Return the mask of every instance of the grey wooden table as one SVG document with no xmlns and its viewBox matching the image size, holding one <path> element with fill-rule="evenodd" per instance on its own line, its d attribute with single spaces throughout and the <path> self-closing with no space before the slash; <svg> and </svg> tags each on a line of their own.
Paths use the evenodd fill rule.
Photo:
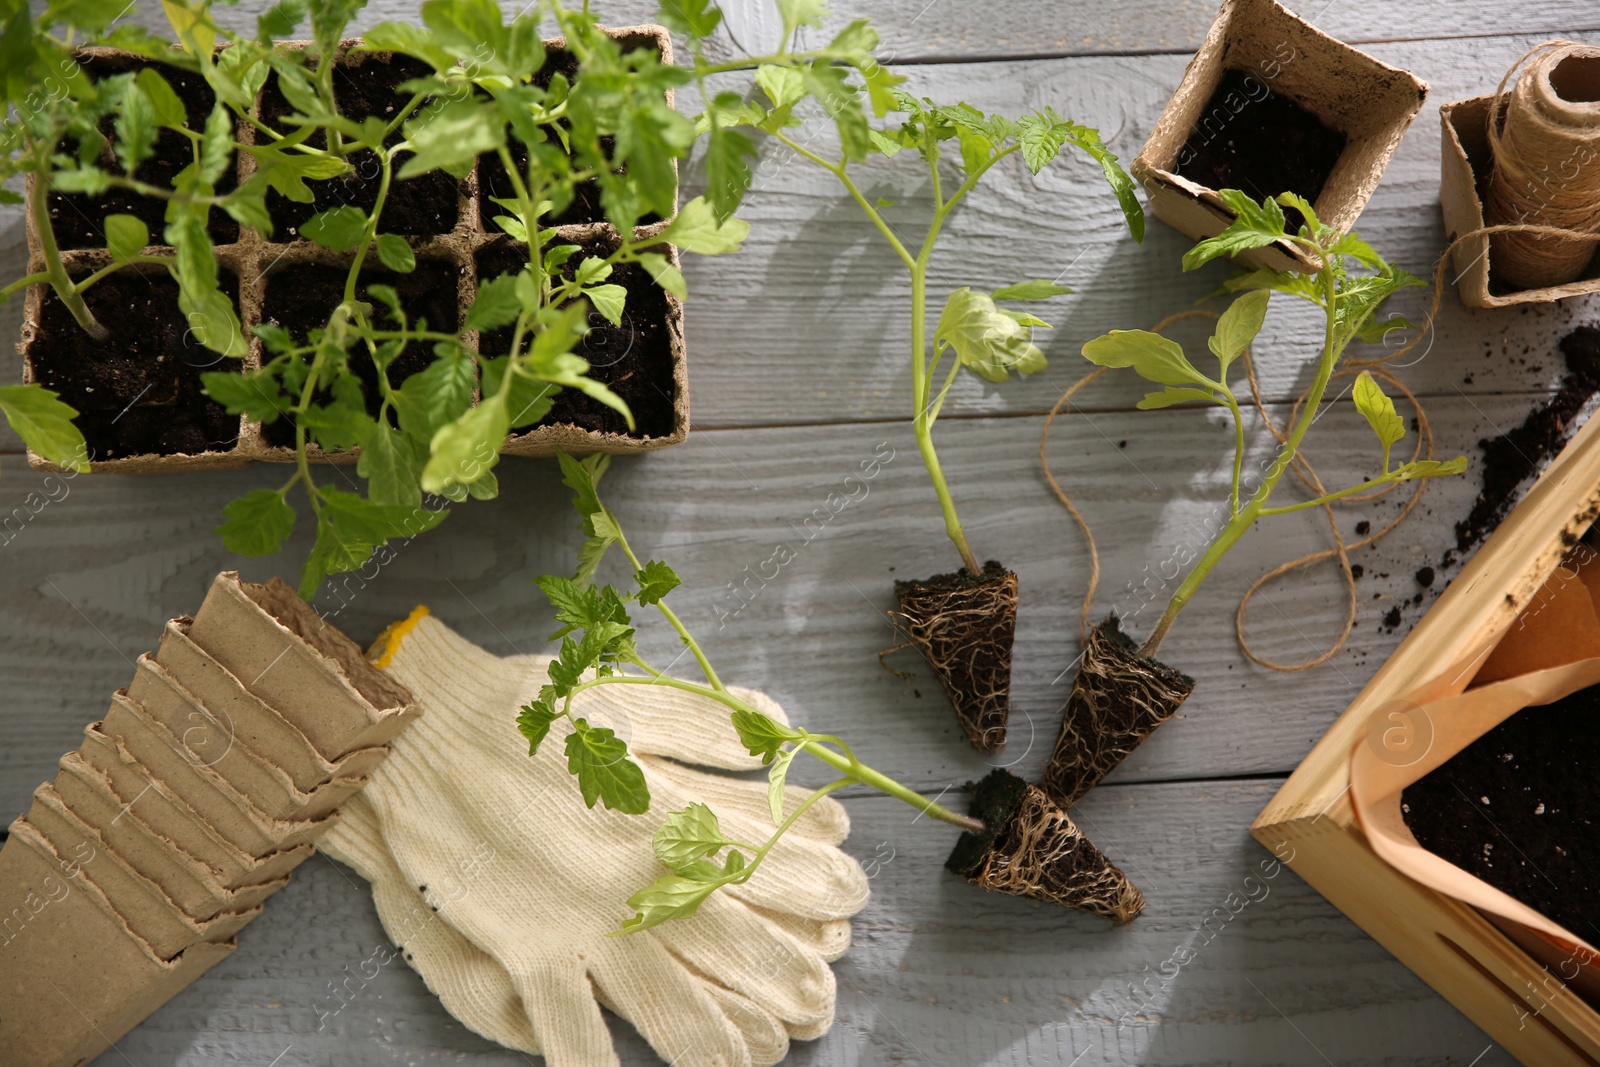
<svg viewBox="0 0 1600 1067">
<path fill-rule="evenodd" d="M 907 684 L 878 669 L 892 579 L 954 568 L 908 425 L 906 282 L 888 250 L 823 174 L 769 151 L 744 214 L 754 227 L 742 254 L 687 265 L 694 434 L 681 448 L 616 464 L 610 495 L 640 547 L 675 563 L 686 583 L 675 599 L 726 677 L 773 693 L 804 726 L 849 736 L 864 758 L 925 792 L 950 797 L 996 762 L 1033 775 L 1058 726 L 1088 566 L 1083 543 L 1043 484 L 1035 453 L 1044 412 L 1084 367 L 1076 348 L 1105 329 L 1144 327 L 1215 287 L 1224 268 L 1181 274 L 1184 239 L 1155 221 L 1142 248 L 1126 240 L 1110 199 L 1084 159 L 1066 159 L 1033 178 L 1019 165 L 998 169 L 956 217 L 933 269 L 933 291 L 1058 276 L 1078 292 L 1049 306 L 1048 372 L 1001 388 L 967 377 L 955 387 L 939 430 L 946 467 L 979 552 L 1016 568 L 1022 585 L 1011 747 L 989 760 L 964 745 L 929 677 Z M 975 890 L 940 870 L 953 835 L 876 796 L 850 794 L 851 849 L 874 876 L 839 975 L 838 1025 L 824 1038 L 795 1046 L 791 1062 L 827 1064 L 1510 1064 L 1511 1057 L 1287 870 L 1242 910 L 1230 903 L 1269 855 L 1247 835 L 1250 820 L 1440 589 L 1419 590 L 1412 573 L 1439 560 L 1477 489 L 1475 475 L 1433 487 L 1407 526 L 1356 558 L 1364 567 L 1355 633 L 1345 649 L 1319 669 L 1284 676 L 1251 665 L 1233 637 L 1237 597 L 1266 566 L 1329 543 L 1320 518 L 1280 518 L 1252 532 L 1173 629 L 1162 655 L 1200 683 L 1187 708 L 1083 804 L 1079 821 L 1143 888 L 1150 906 L 1132 927 Z M 0 500 L 0 813 L 18 813 L 173 615 L 193 611 L 217 570 L 291 574 L 308 545 L 302 537 L 279 559 L 238 561 L 211 535 L 224 501 L 281 476 L 272 468 L 177 476 L 76 478 L 50 498 L 6 437 Z M 102 1064 L 512 1064 L 526 1059 L 464 1031 L 403 965 L 347 982 L 385 937 L 359 876 L 317 857 L 242 935 L 237 953 L 119 1043 Z M 833 20 L 869 14 L 912 91 L 1012 114 L 1044 105 L 1099 128 L 1126 161 L 1141 145 L 1213 16 L 1213 0 L 1107 0 L 1093 5 L 1004 0 L 893 0 L 840 7 Z M 1553 34 L 1600 41 L 1600 3 L 1550 0 L 1309 0 L 1303 11 L 1316 25 L 1428 80 L 1434 90 L 1360 222 L 1361 233 L 1399 265 L 1426 274 L 1444 244 L 1438 205 L 1438 103 L 1488 91 L 1524 49 Z M 497 652 L 537 649 L 550 624 L 531 577 L 568 568 L 578 538 L 552 462 L 507 460 L 499 500 L 460 508 L 439 530 L 408 545 L 374 578 L 318 603 L 360 641 L 419 602 Z M 1137 383 L 1103 378 L 1054 429 L 1049 454 L 1099 532 L 1105 580 L 1095 611 L 1136 606 L 1129 587 L 1185 544 L 1202 542 L 1208 511 L 1225 494 L 1228 434 L 1216 417 L 1197 411 L 1136 412 Z M 1428 406 L 1442 454 L 1475 453 L 1478 440 L 1516 424 L 1562 377 L 1555 342 L 1575 324 L 1600 319 L 1600 300 L 1499 312 L 1464 311 L 1450 293 L 1428 352 L 1402 373 Z M 1335 639 L 1345 610 L 1338 573 L 1324 565 L 1269 587 L 1250 615 L 1251 638 L 1276 659 L 1304 659 Z M 865 498 L 840 514 L 736 616 L 717 626 L 719 594 L 760 561 L 882 444 L 894 451 Z M 1310 375 L 1309 319 L 1275 310 L 1258 348 L 1262 386 L 1281 418 Z M 1360 480 L 1374 459 L 1352 405 L 1338 405 L 1320 422 L 1310 451 L 1333 485 Z M 890 221 L 916 226 L 929 192 L 912 169 L 881 161 L 868 169 L 869 194 L 898 201 Z M 773 20 L 755 0 L 729 4 L 728 49 L 769 45 Z M 25 260 L 21 214 L 5 208 L 0 248 L 9 277 Z M 615 1023 L 624 1063 L 658 1062 L 624 1023 Z M 1341 511 L 1343 529 L 1393 514 L 1389 500 Z M 614 23 L 649 21 L 654 6 L 630 0 L 605 11 Z M 363 18 L 414 17 L 409 0 L 381 0 Z M 1160 966 L 1184 945 L 1195 957 L 1171 978 Z M 16 336 L 18 305 L 11 305 L 0 332 Z M 1379 624 L 1393 606 L 1405 614 L 1398 630 Z M 645 644 L 663 651 L 670 637 L 647 629 Z M 1268 435 L 1257 425 L 1250 448 L 1266 454 Z"/>
</svg>

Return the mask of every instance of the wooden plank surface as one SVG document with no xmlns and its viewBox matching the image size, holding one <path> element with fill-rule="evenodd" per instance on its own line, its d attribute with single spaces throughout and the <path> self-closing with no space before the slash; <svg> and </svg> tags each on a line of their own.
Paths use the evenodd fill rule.
<svg viewBox="0 0 1600 1067">
<path fill-rule="evenodd" d="M 1127 241 L 1111 200 L 1086 160 L 1062 161 L 1035 178 L 1019 166 L 999 169 L 956 217 L 934 263 L 933 293 L 1056 274 L 1079 291 L 1048 306 L 1050 369 L 1026 383 L 958 385 L 938 432 L 947 470 L 979 554 L 1001 558 L 1022 577 L 1011 746 L 990 760 L 969 750 L 927 673 L 902 652 L 909 684 L 879 669 L 893 580 L 954 569 L 905 417 L 906 285 L 896 262 L 825 175 L 768 145 L 746 210 L 753 234 L 740 255 L 687 263 L 694 433 L 683 447 L 615 464 L 608 493 L 638 550 L 669 560 L 686 579 L 674 599 L 726 678 L 773 692 L 802 724 L 849 737 L 863 758 L 930 795 L 959 788 L 997 763 L 1032 776 L 1054 736 L 1077 648 L 1077 609 L 1088 577 L 1084 543 L 1041 480 L 1036 451 L 1043 413 L 1083 368 L 1078 346 L 1108 328 L 1146 326 L 1216 287 L 1224 268 L 1181 274 L 1182 238 L 1154 220 L 1142 248 Z M 1264 521 L 1203 589 L 1162 650 L 1200 684 L 1187 707 L 1084 805 L 1084 825 L 1146 890 L 1151 909 L 1129 929 L 973 890 L 939 870 L 950 835 L 907 825 L 901 807 L 853 793 L 851 851 L 869 861 L 891 848 L 840 974 L 839 1025 L 822 1041 L 797 1046 L 789 1062 L 825 1064 L 1509 1064 L 1507 1055 L 1287 871 L 1142 1010 L 1128 984 L 1147 980 L 1269 855 L 1247 839 L 1248 822 L 1440 589 L 1421 590 L 1413 572 L 1439 563 L 1477 490 L 1477 472 L 1432 487 L 1407 526 L 1361 553 L 1357 627 L 1347 648 L 1318 670 L 1280 675 L 1248 663 L 1232 632 L 1238 595 L 1266 567 L 1331 543 L 1317 515 Z M 226 500 L 281 478 L 277 466 L 200 475 L 53 479 L 26 469 L 6 435 L 0 490 L 0 811 L 18 812 L 173 615 L 192 611 L 218 569 L 290 576 L 309 543 L 303 532 L 278 559 L 238 561 L 210 533 Z M 358 877 L 318 858 L 244 935 L 239 953 L 119 1045 L 130 1063 L 525 1063 L 455 1025 L 410 971 L 392 966 L 321 1030 L 313 1004 L 344 966 L 364 959 L 384 936 Z M 1045 105 L 1101 128 L 1126 161 L 1142 144 L 1215 10 L 1212 2 L 1120 0 L 1092 6 L 897 0 L 838 9 L 835 20 L 870 14 L 913 91 L 1014 114 Z M 1094 615 L 1117 609 L 1143 634 L 1173 563 L 1207 541 L 1226 489 L 1228 433 L 1214 415 L 1196 411 L 1134 412 L 1140 386 L 1126 378 L 1099 381 L 1053 429 L 1050 460 L 1099 533 L 1103 580 Z M 535 651 L 551 627 L 531 577 L 571 568 L 576 524 L 550 462 L 510 459 L 501 466 L 502 499 L 468 505 L 381 570 L 322 593 L 317 605 L 360 641 L 420 601 L 493 651 Z M 1394 262 L 1425 274 L 1444 246 L 1437 204 L 1438 103 L 1487 91 L 1522 50 L 1554 34 L 1600 41 L 1596 4 L 1337 0 L 1306 6 L 1313 23 L 1429 80 L 1434 90 L 1359 225 Z M 1434 344 L 1402 373 L 1427 404 L 1441 454 L 1477 457 L 1476 442 L 1518 423 L 1562 377 L 1555 339 L 1600 315 L 1597 299 L 1500 313 L 1467 311 L 1447 292 Z M 1345 608 L 1338 572 L 1325 563 L 1269 587 L 1248 616 L 1258 651 L 1286 660 L 1318 653 L 1338 634 Z M 1258 371 L 1277 418 L 1309 380 L 1315 323 L 1277 308 L 1258 346 Z M 1332 486 L 1372 474 L 1370 433 L 1345 403 L 1319 420 L 1309 451 Z M 894 225 L 913 232 L 927 205 L 925 182 L 903 159 L 866 168 L 868 194 L 895 200 Z M 730 5 L 725 54 L 764 46 L 773 29 L 758 0 Z M 0 272 L 24 261 L 20 215 L 0 206 Z M 1394 514 L 1395 497 L 1338 511 L 1341 531 Z M 658 625 L 645 628 L 645 653 L 665 664 L 678 649 Z M 648 1049 L 617 1022 L 624 1063 L 655 1063 Z M 362 22 L 412 15 L 410 0 L 380 0 Z M 795 555 L 772 579 L 750 578 L 782 543 Z M 655 4 L 627 0 L 610 22 L 648 21 Z M 872 456 L 891 456 L 868 482 L 844 483 Z M 801 129 L 819 151 L 834 144 L 826 122 Z M 0 307 L 0 331 L 15 336 L 20 304 Z M 229 16 L 249 20 L 261 4 L 245 0 Z M 1251 457 L 1271 453 L 1256 425 Z"/>
<path fill-rule="evenodd" d="M 940 869 L 954 832 L 909 821 L 902 805 L 880 798 L 847 800 L 854 825 L 848 848 L 875 872 L 872 901 L 855 922 L 852 949 L 838 964 L 838 1021 L 828 1036 L 794 1045 L 788 1063 L 799 1065 L 960 1064 L 1232 1065 L 1336 1064 L 1346 1067 L 1417 1063 L 1505 1067 L 1513 1061 L 1246 835 L 1245 826 L 1278 785 L 1271 781 L 1106 787 L 1080 808 L 1081 820 L 1147 893 L 1149 908 L 1133 926 L 1113 930 L 1098 918 L 977 890 Z M 200 1063 L 386 1065 L 391 1063 L 509 1065 L 530 1061 L 463 1031 L 399 960 L 360 983 L 341 1007 L 327 985 L 374 969 L 361 966 L 386 941 L 359 875 L 317 856 L 240 937 L 240 950 L 122 1041 L 118 1048 L 133 1064 Z M 612 1025 L 624 1063 L 653 1063 L 654 1057 L 623 1022 Z M 1182 947 L 1194 957 L 1175 971 L 1162 965 Z M 122 1063 L 109 1051 L 99 1063 Z"/>
</svg>

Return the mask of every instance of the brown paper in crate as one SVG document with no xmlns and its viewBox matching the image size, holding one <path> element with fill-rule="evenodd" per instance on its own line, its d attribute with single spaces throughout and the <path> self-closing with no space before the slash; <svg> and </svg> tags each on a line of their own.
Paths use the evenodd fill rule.
<svg viewBox="0 0 1600 1067">
<path fill-rule="evenodd" d="M 1581 576 L 1572 569 L 1559 568 L 1503 638 L 1495 645 L 1465 692 L 1453 685 L 1447 691 L 1386 703 L 1375 710 L 1352 753 L 1349 778 L 1352 809 L 1373 850 L 1387 863 L 1416 882 L 1479 910 L 1526 952 L 1591 1001 L 1600 998 L 1600 950 L 1537 911 L 1422 847 L 1404 822 L 1401 809 L 1402 792 L 1521 709 L 1545 705 L 1600 682 L 1600 618 L 1589 588 L 1600 587 L 1600 568 L 1592 555 Z"/>
</svg>

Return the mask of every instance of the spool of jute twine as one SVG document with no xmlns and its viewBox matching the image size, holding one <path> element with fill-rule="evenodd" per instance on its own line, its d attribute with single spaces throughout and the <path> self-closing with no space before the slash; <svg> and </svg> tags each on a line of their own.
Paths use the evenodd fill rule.
<svg viewBox="0 0 1600 1067">
<path fill-rule="evenodd" d="M 1600 47 L 1553 40 L 1528 51 L 1508 70 L 1497 91 L 1487 127 L 1493 162 L 1485 198 L 1485 221 L 1491 226 L 1543 226 L 1574 232 L 1572 237 L 1511 231 L 1491 236 L 1491 268 L 1497 280 L 1520 291 L 1565 284 L 1582 276 L 1595 252 L 1595 242 L 1575 236 L 1600 232 Z M 1506 86 L 1521 67 L 1521 73 L 1508 96 Z"/>
</svg>

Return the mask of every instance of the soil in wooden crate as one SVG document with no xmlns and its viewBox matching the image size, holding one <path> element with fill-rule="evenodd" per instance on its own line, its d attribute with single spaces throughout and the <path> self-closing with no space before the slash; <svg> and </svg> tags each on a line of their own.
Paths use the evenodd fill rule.
<svg viewBox="0 0 1600 1067">
<path fill-rule="evenodd" d="M 589 319 L 590 332 L 573 351 L 590 363 L 590 376 L 611 388 L 626 402 L 637 424 L 631 433 L 619 412 L 576 390 L 566 388 L 557 395 L 549 413 L 538 425 L 567 424 L 586 430 L 640 437 L 668 436 L 674 429 L 675 390 L 666 294 L 642 268 L 635 264 L 618 264 L 606 282 L 623 285 L 627 292 L 622 323 L 616 327 L 592 310 Z M 479 282 L 520 269 L 528 262 L 526 245 L 505 241 L 482 248 L 476 256 Z M 506 327 L 480 334 L 479 352 L 489 358 L 510 353 L 512 328 Z M 614 246 L 604 237 L 584 241 L 585 252 L 573 257 L 563 268 L 569 275 L 586 256 L 607 254 Z"/>
<path fill-rule="evenodd" d="M 1005 744 L 1009 710 L 1010 679 L 1017 606 L 1017 576 L 995 561 L 987 561 L 981 573 L 973 576 L 966 569 L 921 580 L 895 581 L 898 608 L 896 627 L 930 664 L 970 743 L 980 752 L 994 752 Z"/>
<path fill-rule="evenodd" d="M 298 341 L 304 342 L 311 330 L 323 328 L 342 299 L 348 268 L 299 264 L 276 271 L 268 277 L 261 313 L 263 322 L 274 322 L 284 327 Z M 459 326 L 459 268 L 449 261 L 421 259 L 412 273 L 400 274 L 380 269 L 362 270 L 356 290 L 357 299 L 370 301 L 367 286 L 380 283 L 394 288 L 411 324 L 425 318 L 429 329 L 455 333 Z M 408 376 L 426 368 L 435 358 L 430 345 L 412 341 L 388 366 L 387 376 L 391 386 L 400 387 Z M 362 383 L 369 414 L 376 416 L 381 405 L 376 368 L 366 353 L 352 351 L 350 367 Z M 268 445 L 294 447 L 295 421 L 286 415 L 263 427 L 263 438 Z M 388 310 L 380 303 L 373 304 L 380 322 L 387 321 Z"/>
<path fill-rule="evenodd" d="M 1600 687 L 1590 687 L 1553 704 L 1522 709 L 1402 793 L 1402 815 L 1420 845 L 1594 943 L 1600 940 L 1600 794 L 1594 787 L 1595 766 L 1600 765 Z"/>
<path fill-rule="evenodd" d="M 48 205 L 56 238 L 60 249 L 103 248 L 105 244 L 103 221 L 108 214 L 131 214 L 143 220 L 154 244 L 164 243 L 166 201 L 115 187 L 98 196 L 51 192 Z M 86 57 L 80 65 L 95 81 L 153 66 L 167 81 L 186 108 L 189 129 L 201 130 L 214 106 L 215 95 L 198 73 L 127 57 Z M 192 141 L 176 131 L 163 129 L 158 132 L 153 155 L 138 168 L 135 179 L 162 188 L 170 188 L 177 174 L 195 161 Z M 207 226 L 214 244 L 228 244 L 238 240 L 239 224 L 220 209 L 213 208 Z M 100 133 L 107 138 L 98 164 L 118 177 L 125 173 L 114 151 L 114 114 L 101 121 Z M 231 166 L 216 186 L 219 194 L 236 187 L 236 172 Z"/>
<path fill-rule="evenodd" d="M 1259 199 L 1293 191 L 1313 204 L 1347 144 L 1347 135 L 1323 123 L 1315 114 L 1283 94 L 1272 91 L 1266 81 L 1245 70 L 1227 69 L 1195 125 L 1179 156 L 1177 174 L 1213 190 L 1237 188 Z M 1285 208 L 1289 232 L 1295 232 L 1305 221 L 1298 211 Z"/>
<path fill-rule="evenodd" d="M 94 460 L 108 460 L 149 453 L 168 455 L 230 450 L 236 444 L 240 420 L 204 395 L 200 374 L 208 370 L 238 370 L 241 361 L 224 358 L 199 343 L 178 307 L 178 284 L 165 272 L 146 274 L 127 269 L 104 277 L 83 295 L 92 312 L 112 329 L 106 342 L 92 340 L 50 290 L 46 290 L 39 326 L 28 351 L 36 380 L 80 412 L 76 420 Z M 225 270 L 221 275 L 224 286 L 237 305 L 237 279 Z"/>
<path fill-rule="evenodd" d="M 433 73 L 427 65 L 409 57 L 363 56 L 361 62 L 337 62 L 334 73 L 335 93 L 343 115 L 358 123 L 371 116 L 383 119 L 394 116 L 410 99 L 410 94 L 397 90 L 401 83 Z M 434 171 L 411 179 L 393 180 L 382 212 L 380 232 L 412 236 L 450 233 L 458 223 L 461 183 L 443 171 Z M 291 202 L 274 191 L 267 194 L 268 211 L 274 226 L 273 242 L 293 241 L 300 226 L 315 214 L 347 204 L 369 213 L 375 204 L 380 184 L 380 167 L 372 151 L 362 150 L 347 157 L 352 171 L 337 178 L 307 183 L 313 193 L 313 203 Z M 263 122 L 278 129 L 289 129 L 281 120 L 293 111 L 273 75 L 263 87 L 259 113 Z M 306 142 L 321 148 L 327 141 L 320 131 Z M 396 173 L 409 156 L 401 154 L 393 161 Z M 391 145 L 403 139 L 403 132 L 397 129 L 388 141 Z"/>
<path fill-rule="evenodd" d="M 1581 326 L 1563 338 L 1559 345 L 1568 369 L 1554 396 L 1532 409 L 1520 425 L 1496 437 L 1478 441 L 1484 457 L 1481 466 L 1482 489 L 1467 517 L 1455 524 L 1457 551 L 1466 552 L 1492 533 L 1521 497 L 1521 489 L 1562 449 L 1577 417 L 1600 389 L 1600 326 Z"/>
</svg>

